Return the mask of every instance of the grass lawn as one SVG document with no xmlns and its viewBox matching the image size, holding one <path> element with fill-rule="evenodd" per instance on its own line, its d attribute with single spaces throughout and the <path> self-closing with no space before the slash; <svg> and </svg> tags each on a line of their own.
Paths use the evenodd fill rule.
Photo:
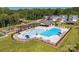
<svg viewBox="0 0 79 59">
<path fill-rule="evenodd" d="M 21 43 L 23 42 L 18 42 L 14 40 L 11 38 L 11 33 L 8 37 L 2 38 L 0 38 L 0 51 L 18 51 L 16 52 L 21 51 L 21 52 L 24 51 L 30 52 L 28 51 L 32 52 L 36 51 L 34 52 L 45 52 L 43 51 L 48 52 L 54 51 L 55 53 L 55 51 L 58 52 L 56 51 L 62 52 L 60 51 L 64 52 L 62 51 L 68 51 L 68 48 L 74 48 L 75 44 L 78 43 L 79 43 L 79 40 L 78 29 L 75 29 L 79 26 L 67 25 L 65 26 L 68 27 L 72 27 L 72 28 L 67 35 L 63 38 L 63 42 L 58 44 L 61 45 L 57 48 L 54 48 L 53 46 L 46 43 L 44 43 L 39 40 L 30 40 L 32 41 Z"/>
</svg>

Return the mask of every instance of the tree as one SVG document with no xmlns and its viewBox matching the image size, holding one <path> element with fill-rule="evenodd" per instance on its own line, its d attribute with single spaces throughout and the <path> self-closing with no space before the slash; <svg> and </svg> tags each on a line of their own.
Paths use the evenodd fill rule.
<svg viewBox="0 0 79 59">
<path fill-rule="evenodd" d="M 54 13 L 55 15 L 59 15 L 64 14 L 63 10 L 64 11 L 63 9 L 56 9 Z"/>
</svg>

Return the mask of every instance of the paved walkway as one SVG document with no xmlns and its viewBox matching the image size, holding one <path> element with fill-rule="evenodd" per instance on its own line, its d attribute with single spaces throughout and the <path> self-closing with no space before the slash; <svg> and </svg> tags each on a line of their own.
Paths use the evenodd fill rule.
<svg viewBox="0 0 79 59">
<path fill-rule="evenodd" d="M 5 35 L 0 37 L 1 38 L 7 37 L 8 35 L 13 33 L 15 32 L 11 32 Z"/>
</svg>

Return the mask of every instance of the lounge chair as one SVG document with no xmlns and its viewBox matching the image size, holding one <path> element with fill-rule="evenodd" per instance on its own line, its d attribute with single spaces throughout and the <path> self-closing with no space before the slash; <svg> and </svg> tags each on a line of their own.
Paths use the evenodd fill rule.
<svg viewBox="0 0 79 59">
<path fill-rule="evenodd" d="M 29 35 L 25 35 L 26 38 L 30 38 Z"/>
</svg>

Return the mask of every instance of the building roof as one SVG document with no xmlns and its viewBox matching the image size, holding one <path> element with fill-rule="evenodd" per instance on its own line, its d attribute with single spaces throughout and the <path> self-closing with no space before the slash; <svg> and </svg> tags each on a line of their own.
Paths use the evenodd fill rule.
<svg viewBox="0 0 79 59">
<path fill-rule="evenodd" d="M 69 18 L 71 20 L 75 20 L 73 19 L 78 20 L 78 15 L 70 15 Z"/>
<path fill-rule="evenodd" d="M 59 21 L 59 18 L 62 22 L 62 20 L 65 21 L 69 21 L 69 22 L 73 21 L 77 21 L 78 19 L 78 15 L 69 15 L 69 18 L 68 15 L 52 15 L 50 16 L 44 16 L 43 23 L 51 24 L 50 23 L 52 22 L 46 20 L 56 21 Z"/>
<path fill-rule="evenodd" d="M 53 23 L 53 21 L 51 20 L 43 20 L 39 22 L 44 25 L 49 25 Z"/>
</svg>

